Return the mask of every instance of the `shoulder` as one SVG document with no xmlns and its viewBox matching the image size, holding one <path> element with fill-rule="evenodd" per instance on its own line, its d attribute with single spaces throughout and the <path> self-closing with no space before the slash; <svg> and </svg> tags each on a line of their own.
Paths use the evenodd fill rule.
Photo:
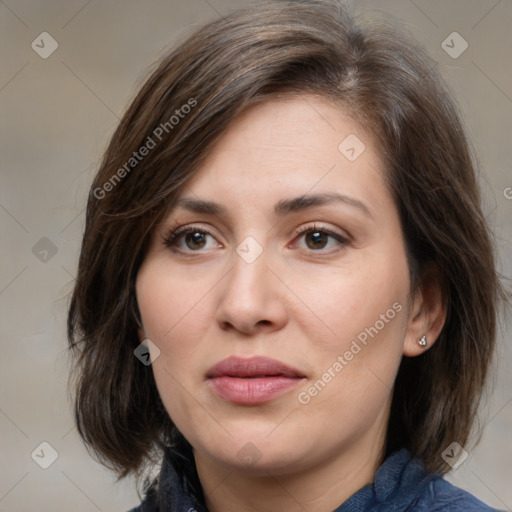
<svg viewBox="0 0 512 512">
<path fill-rule="evenodd" d="M 409 450 L 403 449 L 390 455 L 377 471 L 373 483 L 364 487 L 347 501 L 345 508 L 341 507 L 338 512 L 347 512 L 361 509 L 359 504 L 364 503 L 368 506 L 364 510 L 413 512 L 499 512 L 466 491 L 449 483 L 439 474 L 426 472 L 422 461 L 411 457 Z"/>
<path fill-rule="evenodd" d="M 420 507 L 413 510 L 423 510 L 431 512 L 499 512 L 498 510 L 487 505 L 468 492 L 451 484 L 443 478 L 436 478 L 429 483 L 424 492 L 417 503 Z"/>
</svg>

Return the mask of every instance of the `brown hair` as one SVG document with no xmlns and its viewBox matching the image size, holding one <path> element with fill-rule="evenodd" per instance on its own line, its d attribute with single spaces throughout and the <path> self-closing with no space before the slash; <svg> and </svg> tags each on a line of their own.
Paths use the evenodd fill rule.
<svg viewBox="0 0 512 512">
<path fill-rule="evenodd" d="M 409 38 L 398 33 L 389 23 L 357 24 L 342 4 L 334 0 L 270 1 L 234 13 L 204 26 L 160 62 L 127 110 L 109 144 L 88 199 L 85 230 L 68 320 L 68 338 L 76 356 L 76 420 L 80 435 L 102 462 L 122 475 L 139 472 L 179 436 L 160 399 L 151 369 L 134 357 L 140 323 L 135 294 L 135 280 L 152 231 L 232 121 L 248 107 L 279 94 L 314 94 L 337 102 L 374 135 L 387 168 L 388 183 L 400 214 L 409 259 L 412 287 L 420 286 L 423 271 L 433 264 L 441 276 L 449 313 L 436 345 L 417 358 L 404 357 L 396 379 L 385 454 L 405 446 L 432 471 L 446 472 L 447 468 L 440 454 L 453 440 L 465 446 L 469 436 L 494 349 L 497 303 L 503 292 L 496 272 L 489 229 L 482 214 L 473 161 L 457 110 L 436 71 L 434 62 Z"/>
</svg>

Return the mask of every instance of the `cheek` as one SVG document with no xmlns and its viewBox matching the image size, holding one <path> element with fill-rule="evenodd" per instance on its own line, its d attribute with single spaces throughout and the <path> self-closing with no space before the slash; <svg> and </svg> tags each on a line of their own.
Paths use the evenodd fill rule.
<svg viewBox="0 0 512 512">
<path fill-rule="evenodd" d="M 196 359 L 202 334 L 211 316 L 206 307 L 204 282 L 189 280 L 182 283 L 179 278 L 179 272 L 171 272 L 167 266 L 154 260 L 144 263 L 139 272 L 136 284 L 137 301 L 143 322 L 146 336 L 159 347 L 160 353 L 151 365 L 158 391 L 168 413 L 178 427 L 186 425 L 195 418 L 199 418 L 203 421 L 201 408 L 192 414 L 191 408 L 194 404 L 186 390 L 192 389 L 190 381 L 192 375 L 197 376 L 197 363 Z M 200 430 L 200 424 L 196 426 Z"/>
<path fill-rule="evenodd" d="M 175 424 L 189 432 L 199 430 L 208 422 L 204 408 L 199 405 L 200 396 L 194 399 L 197 394 L 197 386 L 201 386 L 204 373 L 213 364 L 211 350 L 205 344 L 209 339 L 205 332 L 213 325 L 212 301 L 211 297 L 216 281 L 214 273 L 182 273 L 179 268 L 171 268 L 167 261 L 160 261 L 156 258 L 146 262 L 140 269 L 136 285 L 137 299 L 147 337 L 158 346 L 160 353 L 151 365 L 158 391 L 166 409 Z M 196 426 L 190 427 L 191 422 Z"/>
<path fill-rule="evenodd" d="M 293 319 L 300 324 L 302 330 L 317 334 L 311 338 L 319 341 L 319 349 L 327 353 L 341 350 L 359 335 L 363 342 L 368 330 L 375 334 L 375 327 L 384 338 L 388 336 L 399 342 L 401 333 L 405 326 L 403 313 L 409 292 L 409 278 L 404 254 L 394 257 L 374 258 L 366 263 L 362 261 L 355 265 L 348 265 L 342 268 L 328 269 L 328 272 L 318 272 L 313 279 L 306 274 L 295 279 L 294 292 L 301 301 L 296 304 L 297 309 Z"/>
<path fill-rule="evenodd" d="M 307 410 L 314 411 L 315 416 L 321 420 L 318 425 L 320 429 L 331 428 L 335 431 L 343 430 L 349 436 L 357 436 L 357 432 L 371 427 L 379 415 L 384 414 L 391 398 L 391 394 L 402 355 L 402 341 L 404 333 L 405 309 L 400 301 L 391 302 L 383 298 L 381 303 L 375 300 L 369 308 L 368 301 L 353 297 L 350 307 L 337 317 L 332 316 L 332 322 L 337 334 L 329 343 L 319 339 L 317 345 L 311 352 L 315 359 L 314 365 L 315 371 L 306 387 L 301 389 L 297 397 L 299 403 Z M 359 311 L 356 306 L 362 306 Z"/>
<path fill-rule="evenodd" d="M 209 283 L 205 278 L 187 279 L 180 279 L 180 273 L 161 264 L 155 263 L 141 266 L 137 280 L 137 300 L 144 324 L 146 335 L 159 346 L 161 350 L 176 352 L 187 350 L 192 351 L 198 342 L 203 328 L 211 319 L 211 313 L 208 308 L 207 295 L 214 283 Z"/>
<path fill-rule="evenodd" d="M 334 402 L 343 411 L 352 411 L 363 420 L 371 421 L 372 416 L 389 398 L 402 356 L 402 348 L 406 325 L 406 308 L 409 290 L 409 278 L 405 254 L 401 253 L 379 258 L 372 258 L 371 264 L 352 265 L 349 270 L 339 269 L 335 275 L 324 276 L 302 292 L 307 296 L 308 292 L 320 321 L 308 324 L 305 316 L 296 316 L 302 323 L 301 328 L 316 345 L 309 348 L 315 376 L 299 397 L 300 404 L 313 404 L 317 412 L 324 411 L 327 417 L 332 416 L 332 406 Z M 322 326 L 323 337 L 318 335 L 318 326 Z"/>
</svg>

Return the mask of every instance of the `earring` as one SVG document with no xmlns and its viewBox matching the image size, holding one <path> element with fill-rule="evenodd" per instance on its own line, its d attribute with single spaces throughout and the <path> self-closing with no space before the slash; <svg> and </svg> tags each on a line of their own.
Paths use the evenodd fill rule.
<svg viewBox="0 0 512 512">
<path fill-rule="evenodd" d="M 421 347 L 425 347 L 427 344 L 427 339 L 425 334 L 422 338 L 418 339 L 418 343 Z"/>
</svg>

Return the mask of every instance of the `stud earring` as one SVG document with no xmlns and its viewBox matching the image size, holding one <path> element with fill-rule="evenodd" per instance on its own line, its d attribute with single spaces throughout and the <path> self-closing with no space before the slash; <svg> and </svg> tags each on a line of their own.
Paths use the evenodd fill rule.
<svg viewBox="0 0 512 512">
<path fill-rule="evenodd" d="M 418 339 L 418 343 L 421 347 L 425 347 L 427 344 L 427 340 L 426 335 L 425 335 Z"/>
</svg>

